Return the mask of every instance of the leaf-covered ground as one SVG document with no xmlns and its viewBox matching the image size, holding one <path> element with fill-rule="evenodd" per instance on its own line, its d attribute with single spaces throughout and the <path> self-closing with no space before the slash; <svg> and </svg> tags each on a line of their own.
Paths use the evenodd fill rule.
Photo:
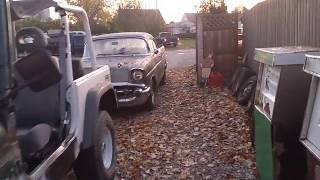
<svg viewBox="0 0 320 180">
<path fill-rule="evenodd" d="M 117 177 L 121 179 L 240 179 L 255 179 L 255 164 L 253 148 L 250 139 L 248 121 L 248 116 L 243 108 L 234 102 L 228 91 L 223 89 L 205 89 L 197 87 L 196 83 L 194 66 L 186 69 L 168 71 L 167 84 L 159 88 L 158 97 L 158 105 L 156 109 L 149 112 L 138 108 L 121 111 L 114 117 L 117 135 L 118 160 L 117 158 Z"/>
</svg>

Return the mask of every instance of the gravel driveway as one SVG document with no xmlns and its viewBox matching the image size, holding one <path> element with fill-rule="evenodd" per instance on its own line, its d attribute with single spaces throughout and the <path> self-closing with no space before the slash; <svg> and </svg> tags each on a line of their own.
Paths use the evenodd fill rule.
<svg viewBox="0 0 320 180">
<path fill-rule="evenodd" d="M 148 112 L 138 108 L 128 110 L 124 110 L 114 117 L 117 133 L 118 159 L 117 175 L 118 179 L 202 179 L 255 179 L 255 167 L 254 152 L 250 141 L 248 121 L 248 117 L 243 108 L 235 103 L 227 90 L 219 89 L 204 89 L 197 87 L 195 77 L 195 66 L 185 68 L 169 72 L 166 85 L 161 87 L 158 94 L 158 106 L 155 110 Z"/>
<path fill-rule="evenodd" d="M 166 52 L 168 60 L 168 69 L 180 68 L 184 68 L 189 66 L 191 65 L 195 65 L 196 63 L 196 50 L 194 49 L 190 49 L 172 50 L 168 49 Z"/>
</svg>

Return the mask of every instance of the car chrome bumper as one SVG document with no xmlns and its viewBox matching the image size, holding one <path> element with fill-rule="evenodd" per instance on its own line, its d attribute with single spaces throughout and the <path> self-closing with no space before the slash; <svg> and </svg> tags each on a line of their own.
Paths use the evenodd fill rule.
<svg viewBox="0 0 320 180">
<path fill-rule="evenodd" d="M 143 84 L 122 83 L 112 83 L 113 86 L 116 91 L 118 106 L 119 107 L 130 107 L 137 106 L 145 104 L 147 100 L 150 95 L 150 92 L 151 88 Z"/>
</svg>

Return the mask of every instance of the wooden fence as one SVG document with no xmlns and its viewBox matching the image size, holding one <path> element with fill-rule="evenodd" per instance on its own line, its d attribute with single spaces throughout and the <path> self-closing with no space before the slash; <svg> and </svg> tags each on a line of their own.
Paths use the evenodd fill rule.
<svg viewBox="0 0 320 180">
<path fill-rule="evenodd" d="M 197 71 L 198 83 L 200 83 L 203 76 L 202 72 L 204 68 L 204 64 L 208 64 L 207 59 L 208 55 L 213 53 L 213 57 L 215 66 L 217 70 L 221 72 L 228 79 L 233 73 L 236 67 L 237 61 L 236 55 L 237 53 L 237 16 L 229 14 L 198 14 L 196 19 L 197 23 L 197 39 L 196 43 L 197 55 Z"/>
<path fill-rule="evenodd" d="M 320 0 L 267 0 L 258 4 L 253 8 L 244 14 L 243 18 L 244 28 L 243 42 L 245 50 L 248 52 L 248 63 L 253 69 L 257 71 L 257 63 L 253 60 L 254 52 L 254 48 L 284 46 L 291 46 L 295 45 L 300 46 L 307 46 L 320 47 Z"/>
</svg>

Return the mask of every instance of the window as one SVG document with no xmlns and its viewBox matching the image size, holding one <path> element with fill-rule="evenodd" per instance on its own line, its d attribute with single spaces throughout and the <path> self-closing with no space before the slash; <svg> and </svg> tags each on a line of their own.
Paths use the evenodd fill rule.
<svg viewBox="0 0 320 180">
<path fill-rule="evenodd" d="M 148 40 L 148 44 L 150 49 L 150 52 L 154 52 L 157 48 L 153 40 Z"/>
<path fill-rule="evenodd" d="M 160 33 L 160 37 L 170 37 L 171 35 L 171 33 L 167 32 L 163 32 L 165 33 Z"/>
<path fill-rule="evenodd" d="M 107 39 L 95 40 L 94 43 L 95 51 L 97 56 L 110 55 L 126 55 L 143 54 L 147 54 L 148 52 L 148 48 L 146 43 L 145 40 L 137 38 L 114 38 L 112 39 Z"/>
</svg>

